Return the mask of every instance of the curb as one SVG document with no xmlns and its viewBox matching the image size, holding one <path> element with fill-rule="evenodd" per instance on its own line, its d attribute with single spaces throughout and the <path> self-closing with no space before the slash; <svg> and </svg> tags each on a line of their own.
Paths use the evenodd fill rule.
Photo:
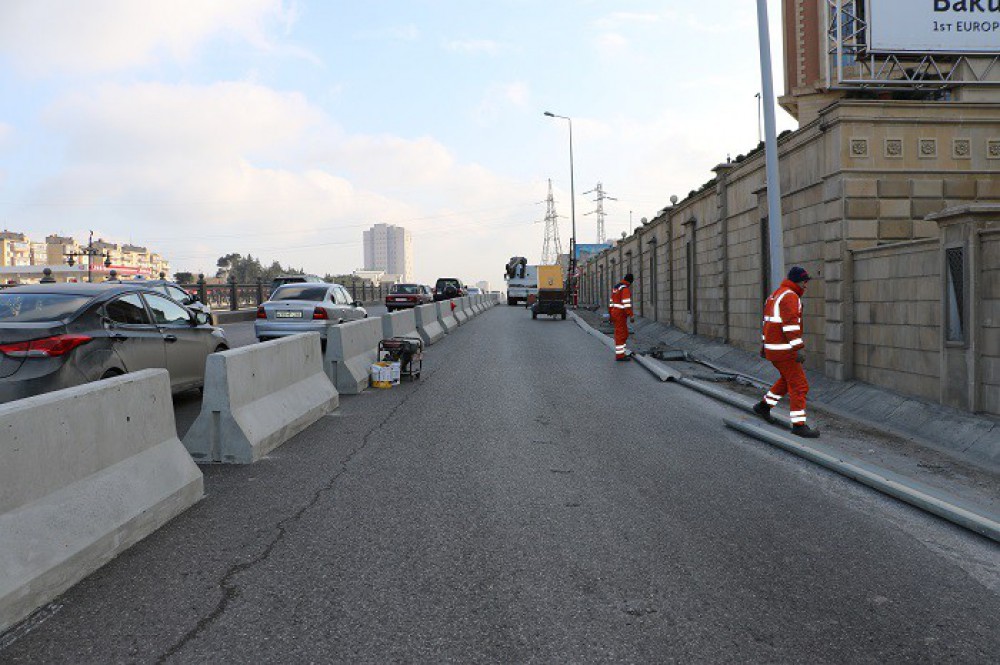
<svg viewBox="0 0 1000 665">
<path fill-rule="evenodd" d="M 634 354 L 633 359 L 659 379 L 664 382 L 675 381 L 680 380 L 682 375 L 677 371 L 654 359 L 642 355 Z M 606 335 L 597 330 L 584 321 L 573 311 L 569 311 L 568 314 L 577 324 L 582 329 L 589 334 L 597 338 L 606 346 L 611 349 L 615 348 L 614 341 Z"/>
<path fill-rule="evenodd" d="M 893 480 L 891 472 L 844 458 L 839 458 L 804 445 L 785 436 L 766 430 L 747 421 L 727 419 L 723 421 L 730 428 L 786 451 L 852 479 L 871 488 L 1000 543 L 1000 519 L 978 513 L 958 505 L 956 500 L 944 494 L 925 488 L 918 488 L 918 484 L 910 479 Z"/>
</svg>

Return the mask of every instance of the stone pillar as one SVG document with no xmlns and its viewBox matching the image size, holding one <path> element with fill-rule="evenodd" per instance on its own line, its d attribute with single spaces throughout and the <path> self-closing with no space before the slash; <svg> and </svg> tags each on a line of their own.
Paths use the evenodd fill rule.
<svg viewBox="0 0 1000 665">
<path fill-rule="evenodd" d="M 718 205 L 720 250 L 721 270 L 721 277 L 723 324 L 723 342 L 727 344 L 730 342 L 730 302 L 729 279 L 728 242 L 729 208 L 728 203 L 728 176 L 734 165 L 730 163 L 720 164 L 713 169 L 717 178 L 716 192 Z"/>
<path fill-rule="evenodd" d="M 989 305 L 983 301 L 981 277 L 982 265 L 981 238 L 983 234 L 1000 230 L 1000 204 L 969 204 L 947 209 L 927 217 L 939 225 L 940 233 L 939 263 L 942 275 L 940 289 L 942 306 L 941 329 L 941 403 L 951 407 L 977 412 L 985 409 L 982 401 L 984 325 L 983 309 Z M 956 286 L 962 297 L 956 299 L 952 291 Z"/>
</svg>

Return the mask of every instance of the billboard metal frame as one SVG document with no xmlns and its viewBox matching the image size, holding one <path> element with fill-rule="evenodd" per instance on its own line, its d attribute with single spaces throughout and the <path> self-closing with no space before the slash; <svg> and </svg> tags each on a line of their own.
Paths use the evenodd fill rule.
<svg viewBox="0 0 1000 665">
<path fill-rule="evenodd" d="M 980 54 L 974 55 L 901 52 L 871 52 L 867 45 L 868 24 L 862 9 L 867 0 L 823 0 L 825 39 L 824 73 L 828 90 L 857 89 L 944 90 L 957 86 L 1000 86 L 1000 80 L 991 80 L 995 76 L 1000 79 L 1000 54 Z"/>
</svg>

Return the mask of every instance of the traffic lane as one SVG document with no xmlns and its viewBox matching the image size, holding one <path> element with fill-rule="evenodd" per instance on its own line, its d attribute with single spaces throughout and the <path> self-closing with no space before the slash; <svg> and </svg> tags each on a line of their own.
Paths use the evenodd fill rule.
<svg viewBox="0 0 1000 665">
<path fill-rule="evenodd" d="M 997 635 L 984 617 L 997 616 L 996 585 L 986 571 L 996 552 L 988 543 L 717 426 L 726 409 L 695 394 L 660 384 L 636 366 L 614 363 L 606 349 L 569 322 L 530 320 L 522 309 L 497 308 L 450 335 L 429 351 L 423 383 L 343 398 L 340 413 L 315 425 L 253 467 L 205 466 L 207 499 L 60 598 L 58 614 L 0 654 L 4 661 L 166 661 L 415 660 L 816 660 L 986 660 L 997 651 Z"/>
<path fill-rule="evenodd" d="M 281 526 L 280 538 L 259 565 L 227 580 L 240 594 L 175 653 L 178 662 L 220 657 L 458 660 L 807 660 L 819 662 L 919 659 L 988 660 L 1000 645 L 992 618 L 998 608 L 993 545 L 835 476 L 731 433 L 720 424 L 726 408 L 678 387 L 660 384 L 638 367 L 614 363 L 606 349 L 567 322 L 530 320 L 523 311 L 502 308 L 449 336 L 430 378 L 402 402 L 391 393 L 373 393 L 345 404 L 343 417 L 356 417 L 359 403 L 380 404 L 384 422 L 367 433 L 345 471 L 313 496 L 309 507 Z"/>
</svg>

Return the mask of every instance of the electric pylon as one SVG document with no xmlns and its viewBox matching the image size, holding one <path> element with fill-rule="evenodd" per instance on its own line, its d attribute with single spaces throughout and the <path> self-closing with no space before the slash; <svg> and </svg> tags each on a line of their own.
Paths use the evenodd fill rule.
<svg viewBox="0 0 1000 665">
<path fill-rule="evenodd" d="M 597 217 L 597 243 L 602 244 L 606 243 L 605 221 L 605 214 L 603 204 L 605 200 L 616 201 L 619 200 L 608 195 L 604 192 L 602 183 L 599 181 L 594 189 L 584 193 L 584 195 L 596 192 L 597 198 L 593 200 L 597 203 L 596 210 L 586 214 L 585 216 L 595 214 Z"/>
<path fill-rule="evenodd" d="M 558 216 L 556 212 L 551 179 L 549 179 L 548 184 L 547 210 L 545 220 L 545 234 L 542 255 L 542 265 L 556 265 L 559 261 L 559 257 L 562 253 L 562 247 L 559 234 L 558 221 Z"/>
</svg>

